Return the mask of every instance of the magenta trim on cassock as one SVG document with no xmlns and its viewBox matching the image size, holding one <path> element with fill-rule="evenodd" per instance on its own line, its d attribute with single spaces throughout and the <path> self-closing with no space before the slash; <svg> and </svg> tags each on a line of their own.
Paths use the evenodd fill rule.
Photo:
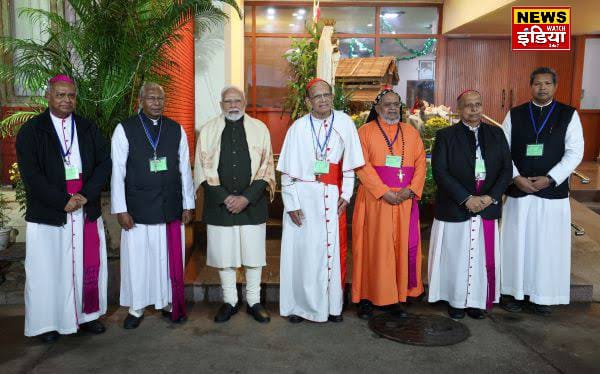
<svg viewBox="0 0 600 374">
<path fill-rule="evenodd" d="M 486 309 L 491 311 L 495 297 L 495 224 L 495 220 L 490 220 L 482 218 L 484 239 L 487 281 L 487 288 Z M 476 190 L 478 194 L 485 180 L 476 180 Z"/>
<path fill-rule="evenodd" d="M 167 236 L 167 247 L 169 259 L 169 269 L 172 293 L 172 306 L 171 317 L 172 321 L 177 321 L 182 317 L 186 317 L 186 311 L 184 293 L 184 286 L 183 263 L 182 253 L 183 251 L 181 233 L 181 220 L 176 220 L 166 224 Z"/>
<path fill-rule="evenodd" d="M 83 309 L 83 313 L 88 314 L 94 313 L 99 311 L 99 290 L 98 283 L 100 264 L 100 242 L 98 230 L 97 221 L 89 221 L 84 213 L 83 240 L 83 295 L 82 299 Z M 70 180 L 66 181 L 67 193 L 72 194 L 79 193 L 83 185 L 81 173 L 78 180 Z"/>
<path fill-rule="evenodd" d="M 409 224 L 408 251 L 408 288 L 414 288 L 418 286 L 417 277 L 417 261 L 418 247 L 420 239 L 419 220 L 419 212 L 417 199 L 413 198 L 412 200 Z M 374 166 L 377 173 L 384 184 L 391 188 L 404 188 L 411 184 L 414 174 L 414 167 L 401 167 L 403 176 L 402 182 L 399 177 L 400 168 L 385 166 Z"/>
</svg>

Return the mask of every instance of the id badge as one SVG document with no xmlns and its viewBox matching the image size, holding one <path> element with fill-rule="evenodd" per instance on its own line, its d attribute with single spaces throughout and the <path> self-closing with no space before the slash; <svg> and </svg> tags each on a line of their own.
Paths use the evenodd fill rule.
<svg viewBox="0 0 600 374">
<path fill-rule="evenodd" d="M 400 156 L 387 155 L 386 157 L 385 166 L 391 167 L 400 168 L 402 163 L 402 157 Z"/>
<path fill-rule="evenodd" d="M 477 159 L 475 162 L 475 173 L 478 174 L 486 173 L 486 169 L 484 160 L 482 159 Z"/>
<path fill-rule="evenodd" d="M 542 144 L 527 144 L 526 152 L 526 156 L 531 157 L 536 157 L 543 156 L 544 145 Z"/>
<path fill-rule="evenodd" d="M 318 174 L 316 175 L 323 174 L 328 174 L 329 172 L 329 168 L 330 164 L 329 163 L 325 161 L 317 160 L 314 165 L 314 174 Z"/>
<path fill-rule="evenodd" d="M 156 172 L 167 171 L 167 158 L 165 157 L 161 157 L 156 159 L 153 158 L 149 160 L 150 166 L 150 171 L 152 172 Z"/>
<path fill-rule="evenodd" d="M 65 165 L 65 178 L 67 181 L 71 180 L 75 180 L 79 179 L 79 171 L 77 167 L 75 166 L 73 166 Z"/>
</svg>

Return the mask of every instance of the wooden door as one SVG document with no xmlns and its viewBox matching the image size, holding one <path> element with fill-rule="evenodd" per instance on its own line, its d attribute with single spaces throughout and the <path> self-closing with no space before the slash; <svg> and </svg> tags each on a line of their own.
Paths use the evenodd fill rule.
<svg viewBox="0 0 600 374">
<path fill-rule="evenodd" d="M 511 45 L 509 39 L 448 39 L 447 46 L 445 105 L 449 105 L 456 112 L 456 99 L 459 94 L 466 89 L 476 89 L 482 94 L 484 113 L 498 122 L 502 122 L 509 108 L 508 103 L 508 98 L 510 82 L 509 68 Z"/>
<path fill-rule="evenodd" d="M 570 51 L 515 51 L 510 54 L 510 73 L 511 79 L 509 95 L 509 100 L 512 108 L 531 99 L 530 88 L 530 75 L 533 70 L 538 67 L 551 67 L 557 72 L 558 78 L 558 88 L 554 98 L 566 104 L 570 104 L 571 100 L 572 90 L 571 79 L 572 81 L 575 58 L 574 48 Z M 573 41 L 571 45 L 576 45 Z"/>
</svg>

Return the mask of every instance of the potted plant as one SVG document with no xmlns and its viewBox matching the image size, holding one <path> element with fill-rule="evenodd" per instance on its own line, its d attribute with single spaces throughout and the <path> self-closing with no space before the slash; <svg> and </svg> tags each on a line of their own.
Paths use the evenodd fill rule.
<svg viewBox="0 0 600 374">
<path fill-rule="evenodd" d="M 10 226 L 7 226 L 9 222 L 9 218 L 7 213 L 9 208 L 8 206 L 8 202 L 5 197 L 3 193 L 0 192 L 0 251 L 6 249 L 8 245 L 11 233 L 14 229 Z"/>
</svg>

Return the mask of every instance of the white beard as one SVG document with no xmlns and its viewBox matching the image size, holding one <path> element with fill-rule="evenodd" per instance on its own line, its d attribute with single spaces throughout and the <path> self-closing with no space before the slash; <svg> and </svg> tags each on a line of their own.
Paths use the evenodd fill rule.
<svg viewBox="0 0 600 374">
<path fill-rule="evenodd" d="M 229 120 L 234 122 L 239 120 L 240 119 L 244 116 L 244 112 L 240 112 L 238 113 L 224 113 L 225 118 Z"/>
</svg>

